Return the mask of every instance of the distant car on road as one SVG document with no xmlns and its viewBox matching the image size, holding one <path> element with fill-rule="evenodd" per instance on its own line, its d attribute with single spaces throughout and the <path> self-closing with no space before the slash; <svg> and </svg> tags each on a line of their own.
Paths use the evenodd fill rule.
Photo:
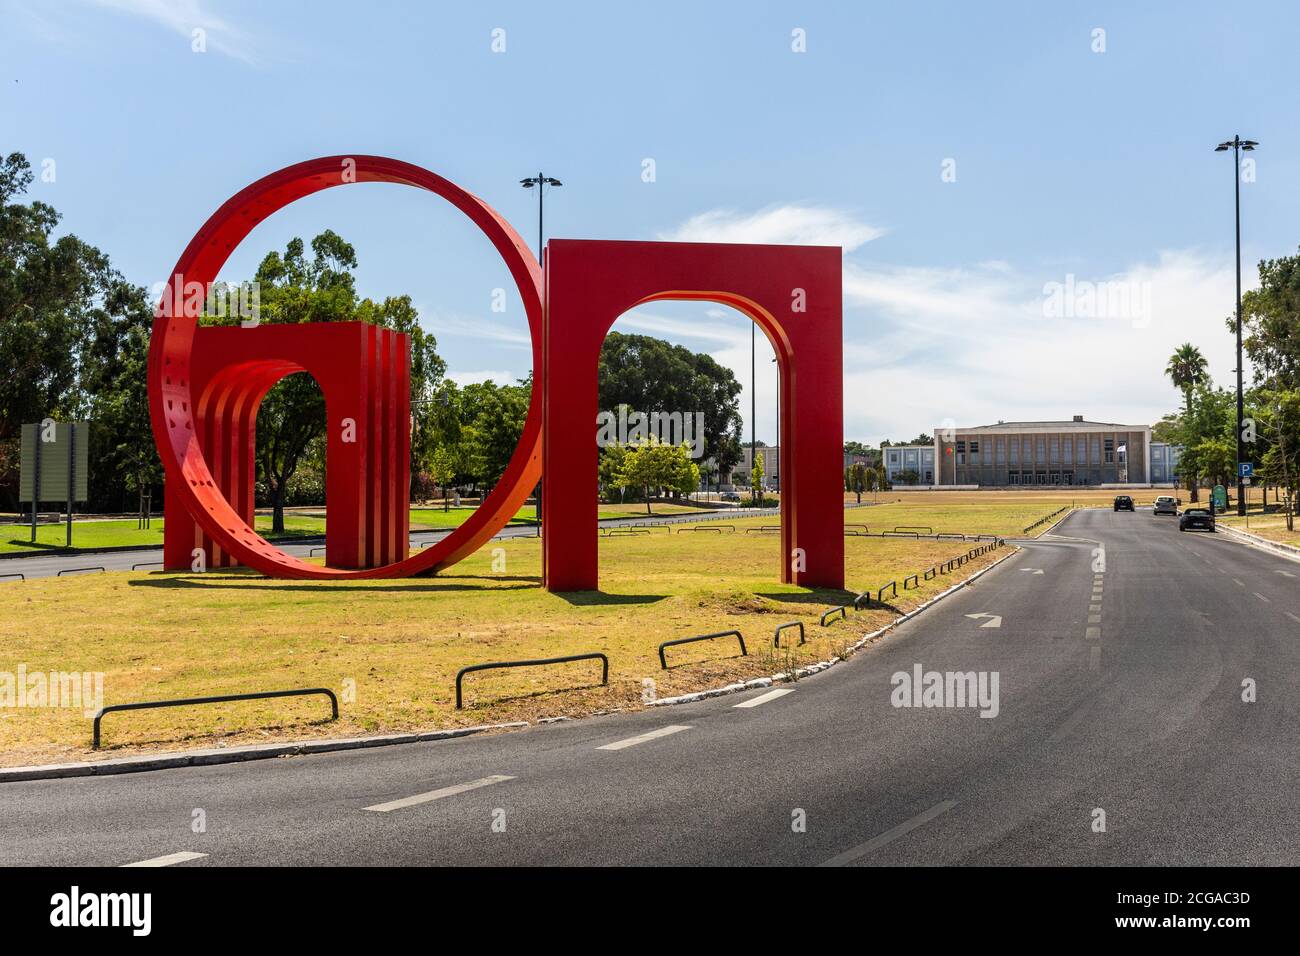
<svg viewBox="0 0 1300 956">
<path fill-rule="evenodd" d="M 1177 515 L 1177 502 L 1174 497 L 1165 495 L 1156 497 L 1153 507 L 1153 514 L 1158 516 L 1162 514 Z"/>
<path fill-rule="evenodd" d="M 723 501 L 731 501 L 738 502 L 741 500 L 741 496 L 735 492 L 723 492 L 719 498 Z"/>
<path fill-rule="evenodd" d="M 1201 508 L 1187 508 L 1179 518 L 1179 532 L 1197 528 L 1215 533 L 1215 516 L 1210 510 Z"/>
<path fill-rule="evenodd" d="M 1134 503 L 1131 497 L 1126 495 L 1120 495 L 1115 497 L 1114 502 L 1114 511 L 1126 510 L 1131 512 L 1134 511 Z"/>
</svg>

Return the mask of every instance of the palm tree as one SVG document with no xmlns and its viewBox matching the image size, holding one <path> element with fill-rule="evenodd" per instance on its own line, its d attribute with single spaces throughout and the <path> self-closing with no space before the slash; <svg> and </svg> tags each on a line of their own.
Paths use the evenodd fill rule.
<svg viewBox="0 0 1300 956">
<path fill-rule="evenodd" d="M 1183 391 L 1185 399 L 1184 428 L 1190 428 L 1192 421 L 1192 398 L 1195 388 L 1208 381 L 1208 363 L 1198 348 L 1190 343 L 1184 343 L 1172 354 L 1166 367 L 1165 373 L 1171 380 L 1175 387 Z M 1197 475 L 1188 474 L 1190 498 L 1193 502 L 1198 501 Z M 1192 436 L 1184 434 L 1185 442 L 1190 445 Z"/>
</svg>

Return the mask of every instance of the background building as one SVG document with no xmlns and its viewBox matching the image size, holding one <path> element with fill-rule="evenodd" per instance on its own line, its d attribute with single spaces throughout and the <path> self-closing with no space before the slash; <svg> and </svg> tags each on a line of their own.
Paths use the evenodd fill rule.
<svg viewBox="0 0 1300 956">
<path fill-rule="evenodd" d="M 935 452 L 939 464 L 936 484 L 1001 487 L 1059 485 L 1146 484 L 1156 481 L 1173 481 L 1171 468 L 1176 465 L 1178 450 L 1162 445 L 1160 472 L 1153 472 L 1150 426 L 1085 421 L 1079 414 L 1069 421 L 1005 422 L 978 427 L 936 430 Z"/>
<path fill-rule="evenodd" d="M 936 484 L 935 475 L 936 447 L 931 445 L 889 445 L 881 449 L 887 478 L 891 484 L 908 484 L 931 485 Z M 917 476 L 911 481 L 907 480 L 913 475 Z"/>
</svg>

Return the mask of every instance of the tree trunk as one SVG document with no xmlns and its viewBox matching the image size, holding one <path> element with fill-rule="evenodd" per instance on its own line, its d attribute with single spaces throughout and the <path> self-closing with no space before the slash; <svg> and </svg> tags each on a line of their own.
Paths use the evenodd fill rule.
<svg viewBox="0 0 1300 956">
<path fill-rule="evenodd" d="M 283 534 L 285 530 L 284 519 L 284 495 L 283 486 L 281 482 L 272 481 L 270 490 L 273 512 L 272 534 Z"/>
<path fill-rule="evenodd" d="M 652 514 L 651 505 L 651 490 L 649 486 L 645 486 L 645 490 L 646 506 L 648 515 Z"/>
</svg>

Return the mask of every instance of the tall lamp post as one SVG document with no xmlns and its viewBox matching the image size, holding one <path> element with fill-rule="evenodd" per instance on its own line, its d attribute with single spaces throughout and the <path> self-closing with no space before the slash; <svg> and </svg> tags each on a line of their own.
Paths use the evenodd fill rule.
<svg viewBox="0 0 1300 956">
<path fill-rule="evenodd" d="M 1243 403 L 1242 321 L 1241 304 L 1241 239 L 1240 216 L 1240 151 L 1254 151 L 1258 142 L 1242 139 L 1235 134 L 1233 140 L 1224 142 L 1215 147 L 1215 151 L 1222 152 L 1232 149 L 1234 156 L 1234 177 L 1236 244 L 1236 428 L 1237 496 L 1237 515 L 1246 516 L 1245 481 L 1241 467 L 1244 457 L 1244 450 L 1242 437 L 1244 412 Z"/>
<path fill-rule="evenodd" d="M 544 195 L 546 187 L 559 187 L 563 185 L 558 179 L 545 176 L 540 170 L 536 177 L 529 177 L 520 180 L 520 185 L 526 189 L 536 188 L 538 197 L 538 247 L 537 256 L 539 264 L 543 264 L 544 234 L 543 228 L 544 218 Z M 539 479 L 535 495 L 535 512 L 539 537 L 541 534 L 541 495 L 542 481 Z M 534 381 L 533 388 L 537 387 L 538 382 Z"/>
<path fill-rule="evenodd" d="M 756 324 L 751 321 L 751 470 L 751 504 L 757 508 L 758 501 L 753 480 L 753 470 L 756 460 L 757 452 L 756 433 Z"/>
</svg>

